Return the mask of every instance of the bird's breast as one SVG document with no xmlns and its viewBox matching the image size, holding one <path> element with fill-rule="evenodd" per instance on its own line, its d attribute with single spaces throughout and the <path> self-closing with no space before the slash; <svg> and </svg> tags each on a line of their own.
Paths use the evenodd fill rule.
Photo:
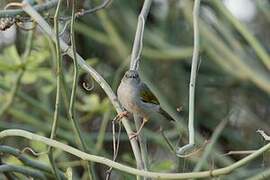
<svg viewBox="0 0 270 180">
<path fill-rule="evenodd" d="M 121 83 L 117 91 L 118 98 L 123 107 L 128 111 L 133 113 L 138 109 L 137 104 L 138 98 L 139 98 L 137 94 L 136 87 L 135 89 L 132 85 L 128 85 L 124 83 Z"/>
</svg>

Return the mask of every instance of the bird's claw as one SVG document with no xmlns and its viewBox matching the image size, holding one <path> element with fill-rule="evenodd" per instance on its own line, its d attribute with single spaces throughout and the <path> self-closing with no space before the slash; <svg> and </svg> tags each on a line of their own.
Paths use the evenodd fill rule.
<svg viewBox="0 0 270 180">
<path fill-rule="evenodd" d="M 117 116 L 112 120 L 115 121 L 119 121 L 124 117 L 128 117 L 128 111 L 123 111 L 117 114 Z"/>
</svg>

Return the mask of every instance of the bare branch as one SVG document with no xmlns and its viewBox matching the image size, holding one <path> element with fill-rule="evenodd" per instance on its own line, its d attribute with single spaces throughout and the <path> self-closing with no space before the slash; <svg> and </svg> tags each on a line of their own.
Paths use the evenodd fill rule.
<svg viewBox="0 0 270 180">
<path fill-rule="evenodd" d="M 58 1 L 59 0 L 50 0 L 52 1 L 47 1 L 47 3 L 42 4 L 33 6 L 33 7 L 36 11 L 41 12 L 49 10 L 49 9 L 54 8 Z M 25 14 L 25 12 L 21 9 L 14 9 L 10 10 L 1 10 L 0 13 L 0 17 L 5 17 L 3 18 L 12 17 L 16 17 L 16 16 Z"/>
</svg>

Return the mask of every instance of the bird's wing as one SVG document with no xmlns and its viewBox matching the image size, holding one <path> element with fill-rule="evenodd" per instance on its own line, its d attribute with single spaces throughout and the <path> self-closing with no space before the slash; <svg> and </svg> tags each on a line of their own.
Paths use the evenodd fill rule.
<svg viewBox="0 0 270 180">
<path fill-rule="evenodd" d="M 146 84 L 142 83 L 141 82 L 140 89 L 140 98 L 143 102 L 148 103 L 150 103 L 158 105 L 160 104 L 157 98 L 156 97 L 147 86 Z"/>
</svg>

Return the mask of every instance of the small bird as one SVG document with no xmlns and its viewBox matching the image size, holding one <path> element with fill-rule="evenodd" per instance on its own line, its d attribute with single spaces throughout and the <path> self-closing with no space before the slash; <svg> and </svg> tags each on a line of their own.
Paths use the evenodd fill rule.
<svg viewBox="0 0 270 180">
<path fill-rule="evenodd" d="M 158 100 L 156 97 L 147 86 L 146 84 L 142 82 L 139 76 L 138 71 L 134 70 L 128 70 L 123 77 L 117 91 L 117 95 L 119 100 L 122 105 L 122 106 L 128 111 L 122 114 L 125 115 L 127 114 L 127 112 L 138 115 L 143 118 L 143 122 L 138 130 L 134 135 L 134 137 L 138 135 L 140 132 L 145 123 L 149 120 L 151 114 L 156 113 L 163 115 L 166 119 L 170 120 L 174 120 L 167 112 L 162 109 Z"/>
</svg>

